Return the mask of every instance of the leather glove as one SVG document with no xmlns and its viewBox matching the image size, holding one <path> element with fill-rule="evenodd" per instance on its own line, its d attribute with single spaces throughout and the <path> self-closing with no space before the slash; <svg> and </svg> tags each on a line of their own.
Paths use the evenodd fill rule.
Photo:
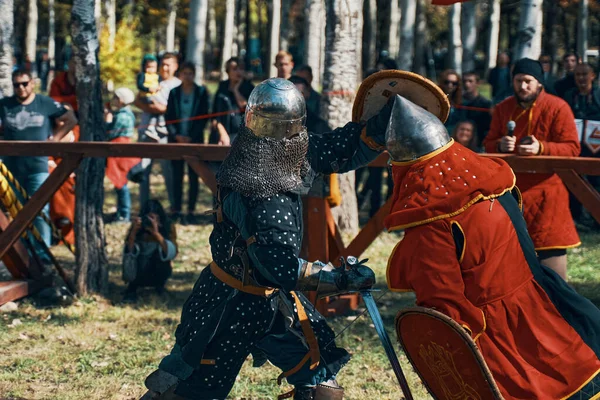
<svg viewBox="0 0 600 400">
<path fill-rule="evenodd" d="M 387 103 L 384 106 L 377 115 L 374 116 L 369 119 L 366 124 L 366 136 L 370 138 L 380 146 L 385 147 L 386 141 L 385 136 L 387 128 L 391 114 L 392 109 L 396 96 L 391 96 Z"/>
</svg>

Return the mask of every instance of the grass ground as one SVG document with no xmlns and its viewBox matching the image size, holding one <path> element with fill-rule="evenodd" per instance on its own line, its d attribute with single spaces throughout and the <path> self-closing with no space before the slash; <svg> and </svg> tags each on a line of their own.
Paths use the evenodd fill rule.
<svg viewBox="0 0 600 400">
<path fill-rule="evenodd" d="M 38 309 L 30 299 L 20 302 L 18 310 L 0 315 L 0 398 L 75 400 L 110 399 L 121 400 L 138 398 L 143 392 L 143 380 L 156 366 L 173 344 L 173 333 L 179 319 L 180 309 L 199 273 L 211 259 L 207 240 L 211 227 L 207 225 L 178 226 L 180 253 L 174 263 L 174 275 L 169 281 L 167 294 L 157 295 L 150 290 L 141 292 L 139 301 L 135 306 L 118 304 L 125 286 L 120 278 L 120 256 L 127 225 L 106 225 L 111 287 L 108 297 L 91 297 L 80 299 L 70 306 L 52 309 Z M 363 315 L 337 341 L 353 354 L 353 358 L 340 374 L 339 379 L 346 389 L 346 399 L 401 399 L 400 391 L 369 318 Z M 570 280 L 578 289 L 600 306 L 600 256 L 599 235 L 588 234 L 582 236 L 583 246 L 569 254 Z M 255 369 L 247 361 L 231 394 L 230 399 L 273 399 L 290 387 L 277 385 L 275 379 L 279 372 L 272 366 Z M 377 274 L 378 286 L 384 287 L 387 256 L 400 237 L 395 234 L 383 233 L 365 253 Z M 390 336 L 394 338 L 393 319 L 399 309 L 413 304 L 414 298 L 409 294 L 387 293 L 378 303 Z M 398 353 L 416 399 L 430 399 L 402 353 Z M 356 314 L 330 318 L 333 329 L 338 332 L 356 317 Z M 69 269 L 73 267 L 73 258 L 65 249 L 57 247 L 54 252 Z M 106 213 L 114 212 L 114 194 L 107 185 Z M 209 194 L 204 190 L 197 212 L 209 208 Z M 157 179 L 153 192 L 160 193 L 160 183 Z M 137 200 L 136 189 L 132 184 L 133 200 Z"/>
</svg>

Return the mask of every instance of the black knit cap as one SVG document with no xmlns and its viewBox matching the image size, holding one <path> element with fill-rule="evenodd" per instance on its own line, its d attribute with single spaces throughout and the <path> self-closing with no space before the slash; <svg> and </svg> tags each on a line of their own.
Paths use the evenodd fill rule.
<svg viewBox="0 0 600 400">
<path fill-rule="evenodd" d="M 543 69 L 541 64 L 538 60 L 534 60 L 529 58 L 522 58 L 515 63 L 512 74 L 513 78 L 518 74 L 525 74 L 533 76 L 537 81 L 544 85 L 544 76 Z"/>
</svg>

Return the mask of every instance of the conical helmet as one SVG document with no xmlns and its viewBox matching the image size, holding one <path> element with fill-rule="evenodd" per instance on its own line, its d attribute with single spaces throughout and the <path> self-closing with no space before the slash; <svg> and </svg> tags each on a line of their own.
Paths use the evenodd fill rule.
<svg viewBox="0 0 600 400">
<path fill-rule="evenodd" d="M 246 107 L 245 124 L 257 137 L 269 137 L 278 140 L 291 137 L 305 130 L 306 110 L 305 100 L 294 84 L 287 80 L 280 78 L 271 78 L 260 83 L 251 93 Z"/>
<path fill-rule="evenodd" d="M 405 98 L 399 95 L 395 95 L 395 100 L 392 109 L 386 133 L 386 147 L 393 161 L 411 161 L 434 151 L 449 143 L 451 139 L 445 127 L 438 118 L 424 109 Z"/>
</svg>

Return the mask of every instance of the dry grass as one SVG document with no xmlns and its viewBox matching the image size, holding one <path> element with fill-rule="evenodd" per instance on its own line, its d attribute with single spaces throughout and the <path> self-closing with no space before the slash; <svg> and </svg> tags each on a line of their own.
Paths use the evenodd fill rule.
<svg viewBox="0 0 600 400">
<path fill-rule="evenodd" d="M 95 297 L 81 299 L 69 307 L 50 309 L 37 309 L 31 300 L 21 302 L 17 311 L 0 315 L 0 398 L 10 398 L 72 400 L 79 399 L 136 399 L 144 392 L 143 380 L 169 350 L 173 342 L 173 333 L 178 322 L 180 309 L 200 272 L 211 259 L 207 241 L 210 230 L 209 225 L 177 226 L 181 251 L 174 264 L 174 273 L 168 284 L 168 292 L 160 296 L 150 291 L 142 291 L 137 306 L 119 304 L 124 285 L 120 279 L 120 264 L 121 248 L 127 225 L 107 225 L 107 251 L 111 265 L 110 270 L 111 291 L 107 298 Z M 369 318 L 364 316 L 339 338 L 339 344 L 353 353 L 353 359 L 340 373 L 339 380 L 346 387 L 346 399 L 401 399 L 400 391 Z M 600 258 L 600 249 L 596 245 L 600 235 L 586 235 L 582 249 L 570 255 L 572 280 L 582 292 L 600 304 L 600 271 L 595 268 Z M 279 387 L 274 380 L 280 371 L 271 366 L 255 369 L 246 363 L 231 394 L 232 399 L 273 399 L 289 387 Z M 384 287 L 387 256 L 399 238 L 396 234 L 382 234 L 365 253 L 376 272 L 380 287 Z M 413 296 L 387 293 L 380 302 L 380 309 L 389 332 L 393 338 L 393 319 L 399 308 L 412 304 Z M 428 399 L 426 392 L 402 354 L 398 352 L 416 399 Z M 329 319 L 337 333 L 355 317 L 349 315 Z M 66 266 L 72 268 L 73 257 L 60 247 L 55 251 Z M 112 193 L 108 189 L 106 211 L 110 212 L 115 203 Z M 204 191 L 199 210 L 209 208 L 208 193 Z M 14 326 L 17 318 L 22 324 Z"/>
</svg>

